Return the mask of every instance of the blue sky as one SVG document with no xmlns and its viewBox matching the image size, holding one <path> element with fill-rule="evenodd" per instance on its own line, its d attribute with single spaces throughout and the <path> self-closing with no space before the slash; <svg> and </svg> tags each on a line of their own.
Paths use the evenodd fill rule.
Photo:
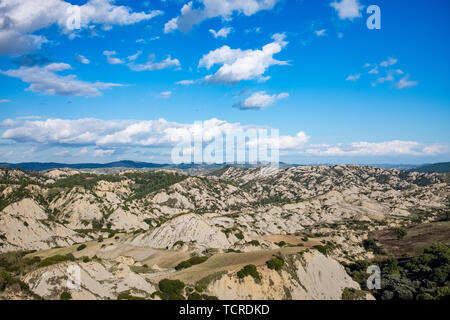
<svg viewBox="0 0 450 320">
<path fill-rule="evenodd" d="M 402 0 L 262 0 L 240 1 L 231 0 L 163 1 L 119 1 L 5 0 L 0 6 L 0 161 L 15 162 L 29 161 L 102 162 L 124 159 L 170 163 L 170 149 L 184 136 L 178 132 L 190 133 L 195 121 L 207 121 L 204 126 L 216 133 L 248 126 L 280 129 L 281 161 L 296 163 L 419 163 L 449 161 L 450 149 L 449 31 L 447 18 L 450 8 L 448 1 Z M 378 5 L 381 11 L 381 30 L 369 30 L 366 25 L 368 5 Z M 70 29 L 66 23 L 76 10 L 75 4 L 80 6 L 80 28 Z"/>
</svg>

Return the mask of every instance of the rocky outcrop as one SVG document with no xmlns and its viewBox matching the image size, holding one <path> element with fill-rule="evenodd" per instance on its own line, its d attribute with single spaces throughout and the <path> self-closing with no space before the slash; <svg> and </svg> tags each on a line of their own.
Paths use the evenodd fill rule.
<svg viewBox="0 0 450 320">
<path fill-rule="evenodd" d="M 352 280 L 341 265 L 335 260 L 316 251 L 310 251 L 299 255 L 286 257 L 286 264 L 283 269 L 279 272 L 271 270 L 266 267 L 260 267 L 258 270 L 261 276 L 261 280 L 258 284 L 250 275 L 241 280 L 233 273 L 226 274 L 211 283 L 207 288 L 208 293 L 216 296 L 220 299 L 236 300 L 245 299 L 251 299 L 260 300 L 273 299 L 278 300 L 283 299 L 306 300 L 340 300 L 343 292 L 345 288 L 349 288 L 360 289 L 359 284 Z"/>
</svg>

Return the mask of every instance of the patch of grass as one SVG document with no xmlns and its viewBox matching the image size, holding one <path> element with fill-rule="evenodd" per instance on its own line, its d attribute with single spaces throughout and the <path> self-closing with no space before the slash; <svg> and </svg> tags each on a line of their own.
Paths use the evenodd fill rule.
<svg viewBox="0 0 450 320">
<path fill-rule="evenodd" d="M 117 300 L 145 300 L 145 298 L 141 297 L 133 296 L 129 291 L 125 291 L 118 294 Z"/>
<path fill-rule="evenodd" d="M 353 288 L 345 288 L 342 293 L 341 299 L 344 300 L 360 300 L 365 299 L 366 294 L 364 291 Z"/>
<path fill-rule="evenodd" d="M 258 284 L 261 280 L 261 277 L 255 265 L 251 264 L 245 266 L 239 271 L 237 273 L 238 278 L 242 279 L 246 277 L 247 276 L 251 276 Z"/>
<path fill-rule="evenodd" d="M 86 244 L 81 244 L 81 245 L 77 247 L 77 251 L 80 251 L 86 248 L 87 247 Z"/>
<path fill-rule="evenodd" d="M 394 232 L 398 240 L 400 240 L 404 238 L 407 234 L 407 232 L 405 228 L 401 227 L 394 229 Z"/>
<path fill-rule="evenodd" d="M 283 247 L 287 245 L 287 243 L 285 241 L 281 241 L 277 243 L 274 243 L 280 247 Z"/>
<path fill-rule="evenodd" d="M 201 257 L 196 256 L 184 261 L 180 262 L 175 268 L 177 270 L 188 268 L 194 265 L 200 264 L 204 262 L 209 258 L 205 256 Z"/>
<path fill-rule="evenodd" d="M 71 292 L 65 291 L 63 292 L 62 292 L 60 296 L 60 300 L 71 300 L 72 298 L 71 294 L 69 293 Z"/>
<path fill-rule="evenodd" d="M 312 247 L 324 255 L 328 256 L 329 248 L 327 246 L 321 245 L 316 245 Z"/>
<path fill-rule="evenodd" d="M 363 240 L 363 246 L 366 250 L 367 251 L 371 251 L 375 254 L 383 255 L 385 254 L 384 250 L 380 247 L 378 245 L 375 240 L 371 239 L 366 239 L 368 240 Z"/>
<path fill-rule="evenodd" d="M 207 288 L 209 284 L 219 279 L 224 275 L 228 273 L 225 271 L 221 271 L 209 275 L 199 280 L 196 284 L 195 289 L 199 292 L 201 292 Z M 201 290 L 201 291 L 198 290 L 202 289 Z"/>
<path fill-rule="evenodd" d="M 73 254 L 69 253 L 70 254 L 62 255 L 56 255 L 45 259 L 40 262 L 39 267 L 44 267 L 48 266 L 62 262 L 69 261 L 75 261 L 75 256 L 74 258 Z"/>
<path fill-rule="evenodd" d="M 158 285 L 161 299 L 166 300 L 183 300 L 185 299 L 182 293 L 185 286 L 185 284 L 179 280 L 176 280 L 164 279 L 160 281 Z"/>
<path fill-rule="evenodd" d="M 278 271 L 282 271 L 281 270 L 284 265 L 284 261 L 282 258 L 277 256 L 270 260 L 266 262 L 267 267 L 270 269 Z"/>
</svg>

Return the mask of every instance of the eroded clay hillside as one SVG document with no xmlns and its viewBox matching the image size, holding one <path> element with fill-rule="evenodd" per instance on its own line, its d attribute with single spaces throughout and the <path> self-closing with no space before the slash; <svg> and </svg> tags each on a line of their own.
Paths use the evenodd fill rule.
<svg viewBox="0 0 450 320">
<path fill-rule="evenodd" d="M 277 169 L 225 167 L 202 175 L 191 176 L 181 172 L 162 170 L 149 172 L 130 170 L 114 174 L 90 174 L 72 170 L 55 170 L 39 173 L 0 168 L 0 252 L 24 252 L 20 256 L 34 266 L 20 271 L 20 279 L 30 288 L 30 292 L 44 298 L 57 298 L 63 289 L 64 271 L 68 264 L 77 263 L 89 281 L 84 290 L 74 294 L 79 298 L 115 298 L 124 292 L 145 298 L 165 298 L 158 288 L 159 281 L 167 278 L 185 282 L 188 287 L 203 284 L 203 295 L 225 298 L 286 299 L 339 299 L 344 292 L 359 290 L 359 285 L 346 274 L 341 264 L 373 257 L 373 252 L 363 245 L 371 232 L 430 222 L 448 213 L 450 188 L 445 176 L 440 174 L 409 172 L 357 166 L 313 166 Z M 256 266 L 258 277 L 251 270 L 237 278 L 238 272 L 248 265 Z M 284 262 L 275 268 L 269 268 L 266 263 L 277 256 Z M 317 270 L 332 276 L 333 280 L 317 276 Z M 56 259 L 58 263 L 41 264 L 45 258 Z M 42 274 L 49 275 L 50 282 L 42 281 Z M 199 264 L 187 261 L 201 257 Z M 182 262 L 189 268 L 176 268 Z"/>
</svg>

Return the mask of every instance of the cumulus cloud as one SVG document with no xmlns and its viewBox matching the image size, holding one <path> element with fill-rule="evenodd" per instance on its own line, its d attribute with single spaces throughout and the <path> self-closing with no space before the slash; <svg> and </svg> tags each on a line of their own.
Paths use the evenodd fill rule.
<svg viewBox="0 0 450 320">
<path fill-rule="evenodd" d="M 129 56 L 126 58 L 130 61 L 134 61 L 143 53 L 141 52 L 143 51 L 139 50 L 134 54 Z"/>
<path fill-rule="evenodd" d="M 112 155 L 115 151 L 116 150 L 110 149 L 96 149 L 95 151 L 94 149 L 93 156 L 96 157 L 103 157 Z"/>
<path fill-rule="evenodd" d="M 229 21 L 232 17 L 233 13 L 243 14 L 246 16 L 250 16 L 262 10 L 269 10 L 273 8 L 278 1 L 279 0 L 248 0 L 244 1 L 234 0 L 198 0 L 201 3 L 200 8 L 194 8 L 194 3 L 191 1 L 181 7 L 181 14 L 167 22 L 164 27 L 164 32 L 169 33 L 178 30 L 185 32 L 189 32 L 193 25 L 199 24 L 203 21 L 210 18 L 221 17 Z"/>
<path fill-rule="evenodd" d="M 308 154 L 320 156 L 382 156 L 393 155 L 426 156 L 440 154 L 449 151 L 447 146 L 438 144 L 428 145 L 412 141 L 406 141 L 392 140 L 394 141 L 382 142 L 356 142 L 349 144 L 327 145 L 315 145 L 307 147 L 305 151 Z"/>
<path fill-rule="evenodd" d="M 83 64 L 89 64 L 90 62 L 90 60 L 85 57 L 84 56 L 79 54 L 75 54 L 75 57 L 76 61 L 77 61 Z"/>
<path fill-rule="evenodd" d="M 154 55 L 150 55 L 148 60 L 146 63 L 140 64 L 131 63 L 127 66 L 133 71 L 149 71 L 160 70 L 170 68 L 176 68 L 180 67 L 180 63 L 178 59 L 173 59 L 169 56 L 165 59 L 159 62 L 154 61 L 155 57 Z"/>
<path fill-rule="evenodd" d="M 105 50 L 104 52 L 103 50 L 103 55 L 105 55 L 109 64 L 123 64 L 124 62 L 124 61 L 118 58 L 114 57 L 113 56 L 117 54 L 116 51 L 111 51 Z"/>
<path fill-rule="evenodd" d="M 415 86 L 416 86 L 419 84 L 418 81 L 409 81 L 409 76 L 406 76 L 399 80 L 396 86 L 399 89 L 404 89 L 409 88 Z"/>
<path fill-rule="evenodd" d="M 232 123 L 214 118 L 203 122 L 187 123 L 170 122 L 163 119 L 143 121 L 119 120 L 104 120 L 87 118 L 73 120 L 57 119 L 33 120 L 7 119 L 0 123 L 0 127 L 4 130 L 0 137 L 12 141 L 18 145 L 22 143 L 36 147 L 40 145 L 51 146 L 59 146 L 65 149 L 70 148 L 78 148 L 80 154 L 84 154 L 93 148 L 95 156 L 107 156 L 131 148 L 169 148 L 191 142 L 191 137 L 203 136 L 203 141 L 207 143 L 218 137 L 226 135 L 237 135 L 248 129 L 267 129 L 267 127 L 247 125 Z M 326 144 L 309 144 L 310 137 L 302 130 L 292 135 L 280 135 L 277 142 L 271 135 L 259 142 L 267 142 L 273 145 L 278 145 L 283 154 L 300 154 L 316 156 L 429 156 L 449 153 L 449 145 L 439 144 L 425 144 L 413 141 L 359 142 L 332 145 Z M 256 140 L 250 140 L 249 145 L 256 143 Z"/>
<path fill-rule="evenodd" d="M 354 75 L 350 75 L 345 79 L 348 81 L 355 81 L 359 80 L 359 79 L 361 75 L 362 74 L 356 74 Z"/>
<path fill-rule="evenodd" d="M 230 27 L 224 27 L 217 31 L 210 29 L 209 32 L 215 37 L 213 38 L 218 38 L 220 37 L 225 38 L 229 35 L 232 30 L 232 28 Z"/>
<path fill-rule="evenodd" d="M 267 128 L 259 126 L 245 126 L 239 123 L 232 123 L 214 118 L 198 123 L 185 123 L 169 122 L 163 119 L 144 121 L 112 120 L 104 120 L 87 118 L 74 120 L 56 119 L 25 121 L 7 119 L 1 123 L 1 127 L 6 129 L 0 137 L 23 143 L 31 143 L 51 145 L 74 146 L 93 146 L 99 149 L 108 150 L 113 150 L 118 147 L 172 147 L 182 143 L 189 142 L 191 137 L 202 135 L 205 142 L 209 142 L 218 137 L 225 135 L 236 135 L 247 129 Z M 300 132 L 293 136 L 280 136 L 280 149 L 290 149 L 305 143 L 309 138 L 304 132 Z"/>
<path fill-rule="evenodd" d="M 360 5 L 359 0 L 342 0 L 339 2 L 335 1 L 330 4 L 336 11 L 338 15 L 341 20 L 347 19 L 352 20 L 356 18 L 362 17 L 361 11 L 363 7 L 364 6 Z"/>
<path fill-rule="evenodd" d="M 138 22 L 151 19 L 161 14 L 161 11 L 155 10 L 147 13 L 143 12 L 134 12 L 129 8 L 125 6 L 118 6 L 113 4 L 114 0 L 90 0 L 83 5 L 78 6 L 62 0 L 2 0 L 0 3 L 0 55 L 11 55 L 22 54 L 33 51 L 40 48 L 42 44 L 49 42 L 44 36 L 38 35 L 34 35 L 34 32 L 54 25 L 58 26 L 62 33 L 69 34 L 76 32 L 72 27 L 70 23 L 78 20 L 80 29 L 85 29 L 95 25 L 101 25 L 103 30 L 108 30 L 111 26 L 118 25 L 127 25 L 134 24 Z"/>
<path fill-rule="evenodd" d="M 71 69 L 71 65 L 64 63 L 52 63 L 44 66 L 22 67 L 18 69 L 12 69 L 4 71 L 0 69 L 0 74 L 21 79 L 24 82 L 31 85 L 26 89 L 35 92 L 41 92 L 47 95 L 76 96 L 82 96 L 91 97 L 101 95 L 101 90 L 117 86 L 122 86 L 121 84 L 97 82 L 86 82 L 77 79 L 76 75 L 70 75 L 62 76 L 57 73 Z"/>
<path fill-rule="evenodd" d="M 181 65 L 179 59 L 173 59 L 169 56 L 165 59 L 159 62 L 155 62 L 155 54 L 150 54 L 146 63 L 137 63 L 135 62 L 143 52 L 140 50 L 134 54 L 125 58 L 130 62 L 126 64 L 130 70 L 135 71 L 149 71 L 160 70 L 170 68 L 177 68 Z M 113 56 L 117 55 L 117 51 L 104 51 L 103 53 L 107 58 L 107 62 L 110 64 L 125 64 L 125 59 L 121 59 Z"/>
<path fill-rule="evenodd" d="M 233 106 L 237 108 L 243 110 L 247 110 L 251 109 L 256 110 L 260 109 L 265 108 L 273 104 L 278 100 L 283 99 L 289 97 L 289 93 L 281 93 L 277 95 L 269 95 L 264 91 L 254 92 L 251 96 Z"/>
<path fill-rule="evenodd" d="M 287 65 L 288 62 L 274 59 L 273 56 L 281 51 L 287 44 L 284 34 L 276 34 L 271 37 L 274 41 L 262 47 L 262 49 L 250 50 L 232 49 L 228 46 L 224 46 L 220 48 L 210 52 L 202 57 L 199 62 L 199 66 L 208 69 L 215 65 L 222 65 L 215 74 L 212 74 L 205 77 L 204 81 L 211 83 L 236 83 L 243 80 L 252 80 L 256 79 L 262 82 L 270 78 L 264 75 L 269 67 L 275 65 Z"/>
<path fill-rule="evenodd" d="M 326 34 L 326 29 L 320 29 L 322 30 L 318 30 L 314 31 L 317 36 L 320 37 L 325 36 Z"/>
<path fill-rule="evenodd" d="M 385 67 L 391 66 L 396 64 L 398 61 L 399 60 L 391 57 L 390 57 L 386 60 L 381 62 L 380 65 L 380 66 Z"/>
<path fill-rule="evenodd" d="M 419 85 L 419 81 L 410 81 L 409 79 L 410 75 L 406 74 L 403 70 L 399 69 L 394 69 L 394 65 L 398 64 L 398 59 L 396 58 L 390 57 L 385 60 L 379 63 L 367 63 L 361 68 L 365 69 L 369 68 L 368 74 L 372 75 L 372 77 L 378 77 L 370 82 L 373 88 L 379 84 L 388 83 L 393 83 L 393 87 L 397 89 L 404 89 Z M 350 75 L 346 80 L 353 81 L 359 80 L 360 74 L 355 75 L 357 76 Z"/>
</svg>

